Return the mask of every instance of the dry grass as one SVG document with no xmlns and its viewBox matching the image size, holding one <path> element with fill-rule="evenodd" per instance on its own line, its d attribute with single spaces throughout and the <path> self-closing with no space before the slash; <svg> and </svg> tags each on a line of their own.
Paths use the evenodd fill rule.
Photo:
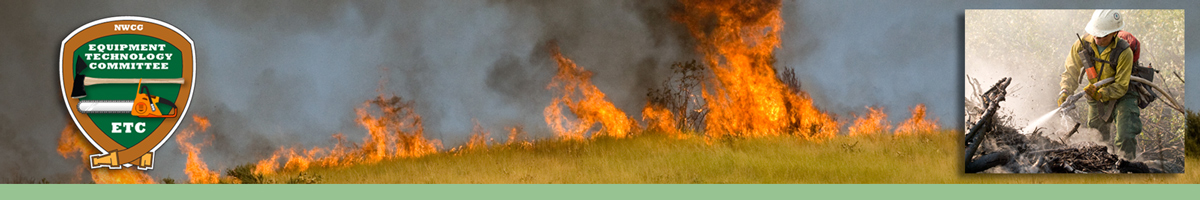
<svg viewBox="0 0 1200 200">
<path fill-rule="evenodd" d="M 1200 182 L 1195 165 L 1188 165 L 1189 174 L 1119 174 L 1097 175 L 1067 174 L 995 175 L 962 173 L 960 138 L 954 131 L 935 134 L 898 137 L 887 136 L 841 137 L 822 142 L 807 142 L 787 137 L 730 140 L 709 145 L 701 138 L 676 139 L 655 134 L 648 134 L 627 139 L 599 139 L 588 142 L 572 141 L 541 141 L 530 147 L 517 145 L 492 147 L 485 150 L 466 152 L 457 155 L 442 153 L 415 159 L 402 159 L 342 168 L 312 168 L 305 173 L 323 177 L 322 183 L 1193 183 Z M 274 180 L 286 180 L 298 174 L 284 172 L 266 178 Z M 1190 163 L 1200 162 L 1197 158 L 1187 158 Z"/>
</svg>

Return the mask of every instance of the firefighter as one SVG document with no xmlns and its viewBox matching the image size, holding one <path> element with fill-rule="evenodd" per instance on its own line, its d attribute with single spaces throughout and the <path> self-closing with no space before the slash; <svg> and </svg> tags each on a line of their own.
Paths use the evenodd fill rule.
<svg viewBox="0 0 1200 200">
<path fill-rule="evenodd" d="M 1086 127 L 1098 129 L 1105 143 L 1112 141 L 1110 151 L 1124 159 L 1131 160 L 1136 159 L 1137 145 L 1136 137 L 1141 131 L 1140 110 L 1137 101 L 1140 96 L 1137 92 L 1130 91 L 1130 78 L 1134 68 L 1134 56 L 1128 42 L 1116 35 L 1124 26 L 1122 13 L 1111 10 L 1096 10 L 1085 27 L 1086 35 L 1075 42 L 1065 63 L 1065 69 L 1061 75 L 1061 92 L 1057 102 L 1060 107 L 1069 95 L 1073 94 L 1080 82 L 1081 76 L 1086 76 L 1087 85 L 1083 88 L 1088 98 L 1089 109 L 1087 113 Z M 1116 78 L 1113 83 L 1096 87 L 1093 83 L 1108 78 Z M 1115 121 L 1116 135 L 1112 135 L 1112 125 Z"/>
</svg>

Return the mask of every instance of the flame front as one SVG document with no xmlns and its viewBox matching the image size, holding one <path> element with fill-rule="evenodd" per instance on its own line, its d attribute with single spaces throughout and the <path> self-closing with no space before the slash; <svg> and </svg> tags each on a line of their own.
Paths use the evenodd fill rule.
<svg viewBox="0 0 1200 200">
<path fill-rule="evenodd" d="M 657 131 L 676 138 L 683 138 L 685 136 L 677 126 L 677 122 L 672 112 L 664 107 L 663 106 L 650 103 L 647 104 L 642 111 L 643 120 L 647 123 L 648 129 L 652 131 Z"/>
<path fill-rule="evenodd" d="M 88 160 L 90 155 L 99 153 L 99 151 L 95 150 L 90 143 L 76 127 L 69 123 L 61 133 L 59 142 L 57 148 L 58 153 L 65 158 L 73 158 L 77 155 L 82 159 L 81 161 L 86 165 L 91 162 Z M 80 174 L 84 171 L 90 171 L 93 182 L 100 184 L 150 184 L 155 183 L 152 177 L 144 172 L 129 168 L 114 170 L 104 168 L 99 169 L 85 170 L 81 169 Z"/>
<path fill-rule="evenodd" d="M 179 134 L 176 138 L 176 142 L 180 145 L 180 151 L 187 155 L 185 172 L 189 179 L 189 183 L 198 184 L 213 184 L 218 183 L 220 173 L 215 171 L 211 171 L 201 156 L 201 147 L 210 144 L 211 140 L 205 140 L 199 144 L 189 142 L 190 139 L 195 136 L 196 131 L 205 132 L 211 124 L 206 117 L 196 116 L 192 117 L 194 124 L 188 128 L 181 130 Z"/>
<path fill-rule="evenodd" d="M 376 98 L 365 102 L 362 108 L 355 109 L 358 117 L 356 121 L 366 129 L 368 134 L 363 139 L 362 145 L 349 143 L 341 132 L 332 136 L 337 142 L 333 148 L 327 149 L 318 147 L 306 150 L 297 150 L 297 148 L 282 148 L 276 151 L 270 158 L 259 161 L 254 171 L 263 174 L 271 174 L 280 170 L 297 171 L 304 171 L 313 166 L 328 167 L 341 167 L 358 164 L 376 163 L 387 159 L 420 157 L 438 152 L 441 141 L 425 139 L 421 116 L 414 111 L 414 103 L 395 96 L 386 97 L 382 94 Z M 372 106 L 377 107 L 380 113 L 379 115 L 374 114 L 369 110 Z M 286 160 L 282 166 L 278 166 L 280 159 Z"/>
<path fill-rule="evenodd" d="M 527 135 L 524 131 L 523 126 L 513 126 L 508 128 L 509 133 L 508 138 L 505 143 L 505 145 L 517 145 L 527 147 L 532 147 L 532 142 L 528 140 Z"/>
<path fill-rule="evenodd" d="M 926 115 L 926 108 L 924 104 L 917 104 L 912 110 L 912 117 L 899 125 L 895 132 L 895 135 L 903 135 L 928 134 L 932 134 L 936 130 L 941 129 L 937 124 L 937 119 L 931 120 L 925 119 Z"/>
<path fill-rule="evenodd" d="M 862 116 L 858 116 L 854 121 L 852 126 L 848 128 L 849 136 L 868 135 L 874 135 L 891 130 L 891 122 L 887 120 L 887 114 L 883 112 L 881 108 L 868 107 L 868 113 Z"/>
<path fill-rule="evenodd" d="M 605 99 L 605 95 L 595 86 L 591 84 L 592 73 L 578 66 L 571 60 L 563 56 L 555 44 L 550 44 L 550 50 L 557 63 L 558 70 L 557 74 L 547 88 L 552 90 L 557 87 L 562 96 L 554 98 L 551 104 L 544 109 L 544 114 L 549 127 L 560 138 L 570 140 L 581 140 L 595 124 L 599 123 L 602 127 L 598 132 L 591 134 L 593 138 L 600 136 L 608 136 L 616 138 L 628 137 L 630 133 L 638 129 L 637 124 L 622 111 L 616 108 L 612 103 Z M 570 119 L 563 114 L 561 105 L 565 105 L 571 113 L 578 117 L 578 121 Z"/>
<path fill-rule="evenodd" d="M 717 137 L 728 136 L 764 136 L 781 135 L 787 133 L 800 135 L 805 138 L 818 140 L 835 136 L 839 126 L 831 116 L 815 108 L 807 94 L 797 88 L 788 88 L 776 75 L 773 51 L 780 46 L 779 34 L 784 23 L 780 15 L 781 2 L 777 0 L 753 0 L 749 1 L 733 0 L 681 0 L 686 7 L 673 15 L 674 19 L 683 23 L 698 43 L 697 48 L 704 56 L 705 62 L 711 66 L 716 80 L 708 81 L 703 96 L 710 111 L 705 121 L 705 128 L 709 136 Z"/>
<path fill-rule="evenodd" d="M 460 152 L 468 150 L 475 150 L 486 149 L 490 143 L 494 143 L 490 137 L 490 132 L 486 130 L 482 127 L 478 121 L 473 119 L 473 128 L 472 133 L 469 137 L 466 143 L 450 151 L 456 151 L 456 150 Z M 515 136 L 510 136 L 510 138 Z"/>
<path fill-rule="evenodd" d="M 670 16 L 687 28 L 711 74 L 702 81 L 700 95 L 703 99 L 703 133 L 709 138 L 732 137 L 758 137 L 792 135 L 808 140 L 819 141 L 837 136 L 839 125 L 832 115 L 818 109 L 809 95 L 801 89 L 798 82 L 780 76 L 774 63 L 774 50 L 781 45 L 780 34 L 785 23 L 780 15 L 782 3 L 777 0 L 680 0 L 684 6 Z M 331 136 L 336 142 L 333 147 L 304 149 L 296 147 L 281 147 L 268 158 L 256 162 L 254 173 L 267 175 L 285 171 L 304 171 L 314 167 L 343 167 L 351 165 L 376 163 L 391 159 L 419 157 L 438 153 L 442 141 L 425 139 L 422 117 L 415 112 L 414 103 L 395 96 L 386 97 L 382 94 L 356 109 L 356 120 L 367 132 L 361 143 L 350 142 L 342 132 Z M 551 44 L 549 48 L 558 70 L 546 89 L 559 93 L 543 111 L 548 128 L 560 139 L 573 140 L 601 137 L 627 138 L 642 130 L 635 120 L 614 105 L 592 82 L 593 73 L 579 66 L 561 53 L 557 45 Z M 196 116 L 193 127 L 182 130 L 176 139 L 187 158 L 185 171 L 191 183 L 218 183 L 220 173 L 210 170 L 201 157 L 201 148 L 211 142 L 190 143 L 197 131 L 204 132 L 211 125 L 207 118 Z M 676 113 L 661 105 L 648 103 L 642 110 L 642 118 L 648 129 L 680 138 L 688 137 L 680 127 L 690 115 Z M 868 107 L 868 113 L 856 117 L 848 131 L 851 136 L 883 133 L 893 128 L 881 108 Z M 79 154 L 86 163 L 89 155 L 97 153 L 73 126 L 68 125 L 63 131 L 58 148 L 60 155 L 69 158 Z M 121 170 L 91 170 L 91 177 L 98 183 L 154 183 L 153 179 L 143 172 L 129 169 Z M 925 120 L 926 106 L 918 105 L 912 109 L 913 116 L 894 129 L 896 136 L 930 132 L 937 129 L 936 120 Z M 451 151 L 483 149 L 494 143 L 486 130 L 474 121 L 475 128 L 468 142 Z M 531 145 L 533 140 L 523 141 L 526 133 L 519 126 L 509 128 L 507 144 Z"/>
<path fill-rule="evenodd" d="M 253 172 L 259 174 L 272 174 L 276 172 L 276 168 L 278 165 L 278 161 L 280 157 L 279 153 L 271 155 L 271 158 L 262 160 L 256 163 L 255 168 Z M 283 152 L 283 149 L 280 149 L 279 152 Z"/>
</svg>

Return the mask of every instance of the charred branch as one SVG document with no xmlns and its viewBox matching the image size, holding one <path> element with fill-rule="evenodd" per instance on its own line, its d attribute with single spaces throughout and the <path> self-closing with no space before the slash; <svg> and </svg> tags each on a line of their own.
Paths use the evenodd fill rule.
<svg viewBox="0 0 1200 200">
<path fill-rule="evenodd" d="M 966 164 L 966 173 L 977 173 L 998 166 L 1006 164 L 1011 160 L 1012 160 L 1013 154 L 1009 152 L 999 152 L 985 155 L 979 157 Z"/>
<path fill-rule="evenodd" d="M 1004 101 L 1004 97 L 1007 93 L 1006 89 L 1011 82 L 1011 78 L 1005 77 L 995 84 L 986 92 L 980 95 L 986 109 L 985 111 L 968 131 L 966 137 L 966 143 L 967 147 L 965 153 L 965 160 L 968 165 L 973 162 L 972 158 L 976 153 L 984 137 L 984 130 L 993 123 L 996 111 L 999 109 L 999 103 Z"/>
</svg>

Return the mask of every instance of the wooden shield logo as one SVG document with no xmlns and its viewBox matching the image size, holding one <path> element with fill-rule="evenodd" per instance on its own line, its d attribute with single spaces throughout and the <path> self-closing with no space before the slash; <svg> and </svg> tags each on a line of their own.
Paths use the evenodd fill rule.
<svg viewBox="0 0 1200 200">
<path fill-rule="evenodd" d="M 179 29 L 162 21 L 144 17 L 128 16 L 119 16 L 101 19 L 86 24 L 75 30 L 63 40 L 60 52 L 60 82 L 64 101 L 75 123 L 84 135 L 101 153 L 90 156 L 91 168 L 107 167 L 113 170 L 131 166 L 141 170 L 153 169 L 154 152 L 167 141 L 183 119 L 191 102 L 194 90 L 195 62 L 195 49 L 193 41 Z"/>
</svg>

